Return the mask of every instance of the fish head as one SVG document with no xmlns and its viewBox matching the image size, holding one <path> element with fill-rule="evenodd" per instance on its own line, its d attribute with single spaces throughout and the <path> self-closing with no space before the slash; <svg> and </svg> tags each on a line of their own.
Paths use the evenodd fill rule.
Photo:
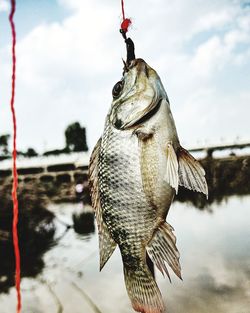
<svg viewBox="0 0 250 313">
<path fill-rule="evenodd" d="M 137 126 L 143 122 L 148 117 L 154 114 L 163 98 L 167 99 L 166 93 L 159 77 L 155 70 L 150 67 L 143 59 L 138 58 L 133 60 L 128 63 L 124 63 L 124 71 L 122 79 L 114 85 L 112 92 L 113 98 L 110 115 L 109 116 L 109 122 L 116 128 L 120 130 L 126 130 Z"/>
</svg>

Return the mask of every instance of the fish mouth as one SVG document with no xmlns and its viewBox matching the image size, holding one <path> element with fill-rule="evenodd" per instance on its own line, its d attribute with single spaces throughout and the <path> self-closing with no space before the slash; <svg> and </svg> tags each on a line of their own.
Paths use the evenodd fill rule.
<svg viewBox="0 0 250 313">
<path fill-rule="evenodd" d="M 123 121 L 119 118 L 117 117 L 113 122 L 114 127 L 119 130 L 128 130 L 132 128 L 136 127 L 146 122 L 154 116 L 158 111 L 161 105 L 162 99 L 159 99 L 156 105 L 151 106 L 147 108 L 138 114 L 133 118 L 131 119 L 130 117 L 129 121 Z"/>
<path fill-rule="evenodd" d="M 128 72 L 135 67 L 139 76 L 140 73 L 145 73 L 148 78 L 148 70 L 146 62 L 142 59 L 141 58 L 137 58 L 126 62 L 124 61 L 123 60 L 124 66 L 123 71 L 123 75 Z"/>
</svg>

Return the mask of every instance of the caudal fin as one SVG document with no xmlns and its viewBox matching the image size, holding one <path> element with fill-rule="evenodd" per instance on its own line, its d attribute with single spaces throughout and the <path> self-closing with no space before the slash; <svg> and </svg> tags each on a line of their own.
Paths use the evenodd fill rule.
<svg viewBox="0 0 250 313">
<path fill-rule="evenodd" d="M 165 311 L 163 302 L 161 294 L 157 285 L 153 277 L 146 264 L 135 270 L 130 269 L 124 265 L 124 272 L 125 282 L 127 290 L 129 296 L 134 310 L 138 312 L 145 313 L 164 313 Z"/>
</svg>

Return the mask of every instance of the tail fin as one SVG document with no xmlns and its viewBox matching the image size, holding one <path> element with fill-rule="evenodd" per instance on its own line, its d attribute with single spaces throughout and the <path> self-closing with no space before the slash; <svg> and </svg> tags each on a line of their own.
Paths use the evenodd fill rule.
<svg viewBox="0 0 250 313">
<path fill-rule="evenodd" d="M 165 311 L 163 302 L 161 294 L 157 285 L 153 277 L 146 264 L 135 270 L 129 268 L 124 265 L 124 272 L 125 282 L 127 290 L 129 296 L 133 307 L 135 311 L 143 313 L 164 313 Z"/>
</svg>

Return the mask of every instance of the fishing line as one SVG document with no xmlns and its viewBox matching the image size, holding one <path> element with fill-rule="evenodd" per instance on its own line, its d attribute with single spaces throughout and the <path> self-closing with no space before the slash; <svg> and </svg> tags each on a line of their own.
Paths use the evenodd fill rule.
<svg viewBox="0 0 250 313">
<path fill-rule="evenodd" d="M 127 52 L 127 59 L 126 64 L 124 61 L 124 70 L 128 69 L 127 68 L 127 66 L 130 62 L 131 61 L 135 59 L 135 49 L 133 41 L 132 42 L 131 38 L 127 38 L 126 34 L 128 30 L 128 29 L 132 22 L 131 19 L 127 18 L 125 18 L 124 1 L 125 0 L 121 0 L 122 16 L 123 21 L 122 22 L 120 28 L 120 32 L 122 35 L 126 44 Z"/>
<path fill-rule="evenodd" d="M 13 241 L 15 260 L 15 283 L 17 295 L 17 307 L 16 309 L 17 313 L 21 313 L 21 302 L 20 279 L 20 255 L 18 235 L 17 224 L 18 226 L 18 201 L 17 196 L 18 180 L 18 176 L 16 164 L 16 159 L 17 155 L 16 144 L 17 128 L 15 108 L 14 104 L 15 96 L 16 69 L 16 53 L 15 49 L 16 45 L 16 33 L 14 20 L 14 16 L 16 8 L 16 0 L 11 0 L 11 10 L 9 16 L 9 20 L 11 28 L 12 40 L 12 77 L 11 94 L 11 98 L 10 103 L 12 116 L 13 126 L 13 141 L 12 162 L 13 160 L 12 171 L 13 180 L 12 189 L 13 211 L 13 220 L 12 227 L 13 237 Z"/>
<path fill-rule="evenodd" d="M 131 19 L 127 18 L 125 18 L 124 0 L 121 0 L 122 16 L 123 22 L 122 20 L 121 27 L 121 31 L 124 32 L 125 35 L 126 33 L 127 32 L 129 27 L 132 23 Z"/>
</svg>

